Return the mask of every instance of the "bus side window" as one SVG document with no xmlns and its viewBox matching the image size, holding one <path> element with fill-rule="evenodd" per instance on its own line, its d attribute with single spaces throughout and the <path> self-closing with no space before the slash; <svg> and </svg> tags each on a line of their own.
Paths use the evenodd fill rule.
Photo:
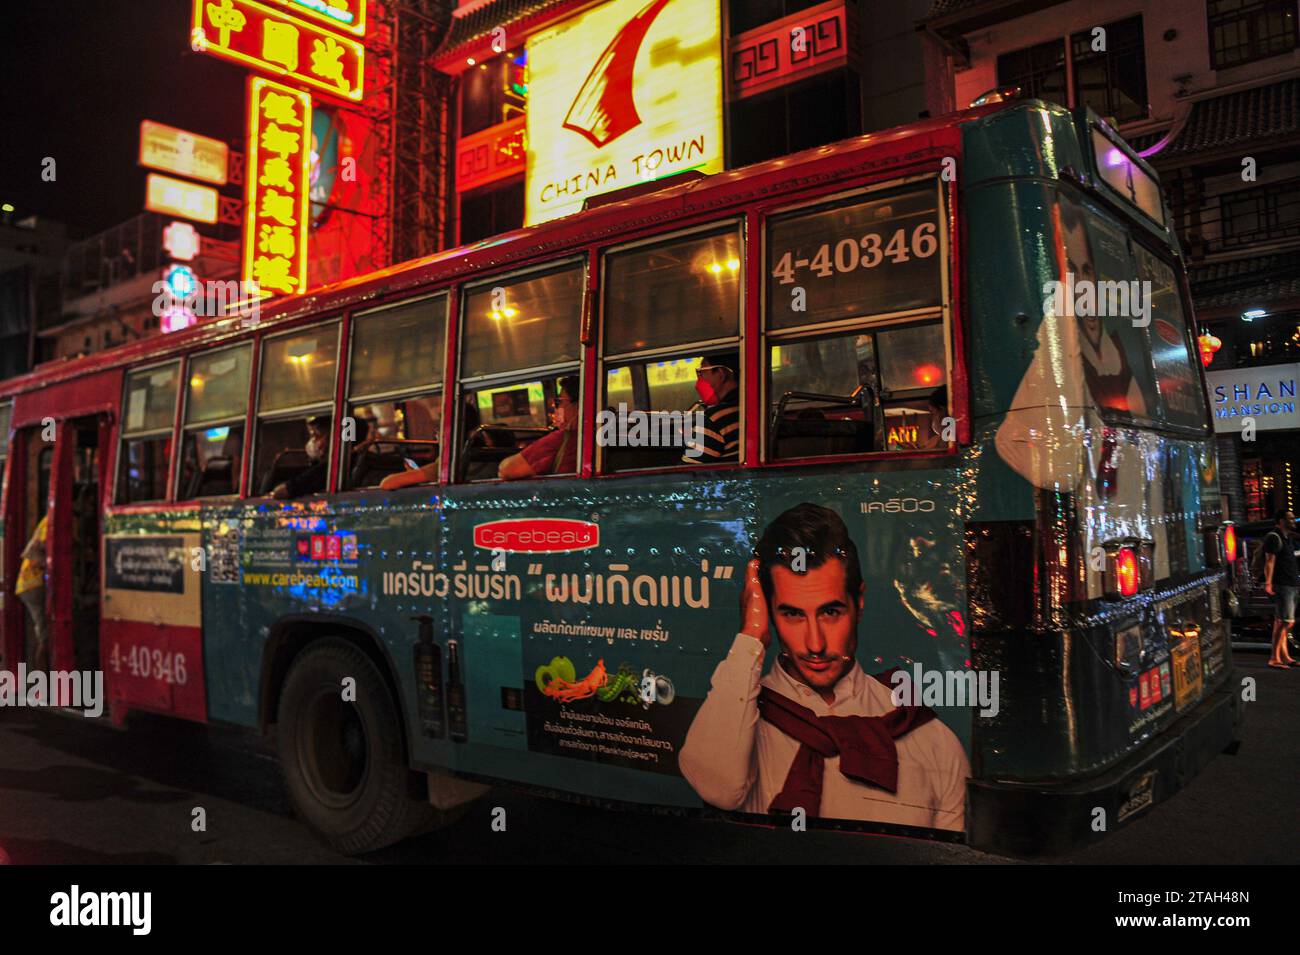
<svg viewBox="0 0 1300 955">
<path fill-rule="evenodd" d="M 251 343 L 194 356 L 189 363 L 177 498 L 183 500 L 239 494 L 244 444 L 245 414 L 247 406 L 252 347 Z"/>
<path fill-rule="evenodd" d="M 335 382 L 338 359 L 338 326 L 336 322 L 264 340 L 259 376 L 259 399 L 251 493 L 284 499 L 326 491 Z"/>
<path fill-rule="evenodd" d="M 545 439 L 548 452 L 524 469 L 511 468 L 510 476 L 576 473 L 581 429 L 577 417 L 578 409 L 559 385 L 564 381 L 573 393 L 579 372 L 579 329 L 584 291 L 584 268 L 580 263 L 476 287 L 463 293 L 463 348 L 461 354 L 461 399 L 458 405 L 456 475 L 457 481 L 497 480 L 506 461 L 519 465 L 518 457 L 533 442 Z M 566 406 L 560 418 L 571 423 L 569 435 L 547 433 L 561 404 Z"/>
<path fill-rule="evenodd" d="M 946 335 L 942 317 L 944 270 L 939 193 L 933 180 L 925 180 L 770 218 L 767 239 L 766 355 L 768 380 L 766 434 L 768 460 L 906 450 L 943 450 L 949 446 L 943 425 L 948 415 Z"/>
<path fill-rule="evenodd" d="M 448 295 L 444 293 L 356 315 L 352 324 L 348 413 L 352 424 L 343 423 L 344 452 L 340 483 L 342 489 L 377 487 L 393 488 L 436 480 L 436 466 L 439 460 Z"/>
<path fill-rule="evenodd" d="M 739 461 L 741 446 L 739 332 L 741 317 L 742 252 L 738 227 L 730 224 L 724 228 L 606 254 L 604 320 L 602 339 L 603 396 L 598 402 L 605 425 L 597 428 L 603 472 Z"/>
<path fill-rule="evenodd" d="M 116 502 L 122 504 L 164 500 L 167 496 L 166 484 L 172 445 L 174 419 L 178 389 L 180 361 L 171 362 L 132 372 L 126 376 L 123 423 L 119 460 Z"/>
</svg>

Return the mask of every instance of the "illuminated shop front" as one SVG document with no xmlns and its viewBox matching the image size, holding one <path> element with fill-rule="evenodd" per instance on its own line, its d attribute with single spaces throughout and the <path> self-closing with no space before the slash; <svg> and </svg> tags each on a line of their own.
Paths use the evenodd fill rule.
<svg viewBox="0 0 1300 955">
<path fill-rule="evenodd" d="M 579 211 L 609 193 L 678 176 L 707 175 L 863 133 L 857 0 L 611 0 L 579 2 L 524 0 L 469 0 L 461 3 L 435 63 L 453 78 L 452 242 L 461 244 Z"/>
</svg>

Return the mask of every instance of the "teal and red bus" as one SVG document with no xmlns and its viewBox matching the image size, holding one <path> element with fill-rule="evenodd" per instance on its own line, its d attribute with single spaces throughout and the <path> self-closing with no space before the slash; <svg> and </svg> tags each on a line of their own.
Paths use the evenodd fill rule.
<svg viewBox="0 0 1300 955">
<path fill-rule="evenodd" d="M 302 819 L 342 851 L 365 852 L 450 817 L 498 782 L 601 804 L 650 806 L 778 825 L 798 810 L 814 824 L 965 841 L 988 850 L 1043 854 L 1090 842 L 1164 800 L 1234 738 L 1237 723 L 1222 597 L 1232 558 L 1181 253 L 1153 171 L 1096 115 L 1022 100 L 989 105 L 636 195 L 337 285 L 85 358 L 48 364 L 0 386 L 5 440 L 3 666 L 12 671 L 32 657 L 32 625 L 12 591 L 25 541 L 48 510 L 47 612 L 52 670 L 102 669 L 113 718 L 144 711 L 275 734 L 289 792 Z M 697 408 L 697 392 L 727 451 L 696 457 L 600 422 Z M 503 464 L 547 437 L 556 405 L 565 401 L 576 449 L 524 480 L 502 480 Z M 421 484 L 381 487 L 418 467 Z"/>
</svg>

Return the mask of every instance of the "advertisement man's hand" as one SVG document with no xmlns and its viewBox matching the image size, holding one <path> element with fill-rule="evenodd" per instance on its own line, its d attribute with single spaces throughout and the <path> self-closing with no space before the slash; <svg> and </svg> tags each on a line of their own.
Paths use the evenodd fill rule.
<svg viewBox="0 0 1300 955">
<path fill-rule="evenodd" d="M 768 605 L 759 578 L 759 561 L 753 558 L 746 567 L 746 582 L 741 598 L 741 632 L 758 640 L 766 650 L 770 640 Z"/>
</svg>

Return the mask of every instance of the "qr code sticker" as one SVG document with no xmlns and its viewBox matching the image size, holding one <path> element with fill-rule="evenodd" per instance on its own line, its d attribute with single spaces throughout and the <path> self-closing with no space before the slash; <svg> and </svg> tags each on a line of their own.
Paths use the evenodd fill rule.
<svg viewBox="0 0 1300 955">
<path fill-rule="evenodd" d="M 222 525 L 212 534 L 210 547 L 209 578 L 213 584 L 239 584 L 239 574 L 240 531 L 237 526 Z"/>
</svg>

